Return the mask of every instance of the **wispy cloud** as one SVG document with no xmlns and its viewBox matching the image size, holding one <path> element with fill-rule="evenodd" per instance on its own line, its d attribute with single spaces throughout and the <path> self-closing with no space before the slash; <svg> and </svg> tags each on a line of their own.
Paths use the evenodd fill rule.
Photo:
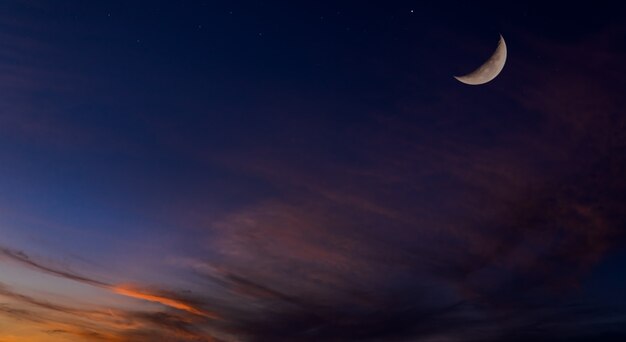
<svg viewBox="0 0 626 342">
<path fill-rule="evenodd" d="M 174 293 L 163 291 L 152 291 L 135 287 L 120 285 L 114 285 L 87 277 L 73 272 L 61 270 L 44 264 L 40 262 L 32 260 L 29 256 L 22 252 L 9 249 L 5 247 L 0 247 L 0 255 L 10 260 L 45 273 L 81 283 L 105 289 L 117 294 L 128 297 L 156 303 L 172 308 L 185 311 L 194 314 L 210 318 L 215 318 L 219 317 L 215 314 L 199 308 L 181 298 L 178 298 Z M 39 303 L 41 307 L 45 303 Z M 27 299 L 26 296 L 21 299 Z"/>
<path fill-rule="evenodd" d="M 574 293 L 586 273 L 614 246 L 624 244 L 626 175 L 624 100 L 613 83 L 624 82 L 605 73 L 600 80 L 592 74 L 604 72 L 606 64 L 623 74 L 623 54 L 604 44 L 601 35 L 590 40 L 594 53 L 574 46 L 528 46 L 530 50 L 550 51 L 559 56 L 577 56 L 559 64 L 561 73 L 546 73 L 533 61 L 520 61 L 513 81 L 499 96 L 517 105 L 512 113 L 498 104 L 480 110 L 502 112 L 502 118 L 488 122 L 466 117 L 465 107 L 474 103 L 473 93 L 455 93 L 428 104 L 405 101 L 392 113 L 377 114 L 372 122 L 337 133 L 355 141 L 349 147 L 350 158 L 338 158 L 313 148 L 305 153 L 288 148 L 255 146 L 213 160 L 272 189 L 245 203 L 200 221 L 187 244 L 195 248 L 166 251 L 184 261 L 172 276 L 194 286 L 194 292 L 180 291 L 180 286 L 156 285 L 136 279 L 100 279 L 84 269 L 78 271 L 8 246 L 0 246 L 0 260 L 66 281 L 80 283 L 127 299 L 125 308 L 62 302 L 46 295 L 0 284 L 0 317 L 22 322 L 40 333 L 36 338 L 117 341 L 228 341 L 413 340 L 436 341 L 513 341 L 521 335 L 530 340 L 558 340 L 563 330 L 585 335 L 591 326 L 612 327 L 609 316 L 623 324 L 623 312 L 589 303 L 570 304 L 566 295 Z M 22 69 L 0 64 L 7 76 L 0 83 L 10 93 L 39 88 L 38 79 L 59 79 L 36 68 Z M 37 43 L 17 36 L 7 39 L 13 48 L 38 51 Z M 14 114 L 0 118 L 37 131 L 40 127 Z M 623 336 L 622 330 L 606 339 Z M 424 121 L 406 119 L 420 116 Z"/>
<path fill-rule="evenodd" d="M 135 288 L 128 286 L 115 286 L 111 287 L 112 291 L 118 294 L 133 298 L 144 300 L 161 304 L 166 306 L 185 311 L 193 314 L 202 316 L 213 319 L 219 319 L 218 315 L 195 307 L 179 299 L 176 299 L 175 295 L 171 294 L 164 294 L 162 290 L 160 293 L 152 293 L 145 290 Z"/>
<path fill-rule="evenodd" d="M 106 283 L 86 277 L 80 275 L 72 272 L 59 269 L 47 266 L 39 262 L 35 262 L 27 255 L 25 253 L 0 246 L 0 256 L 16 262 L 28 267 L 53 275 L 83 283 L 99 287 L 109 287 L 110 285 Z"/>
<path fill-rule="evenodd" d="M 44 334 L 55 334 L 72 335 L 92 339 L 99 339 L 111 341 L 131 341 L 133 336 L 170 336 L 173 340 L 178 339 L 182 341 L 214 341 L 213 337 L 206 331 L 197 330 L 199 322 L 195 317 L 200 312 L 193 312 L 191 316 L 174 312 L 152 311 L 134 311 L 102 307 L 85 309 L 53 303 L 48 301 L 19 293 L 5 285 L 0 284 L 0 297 L 11 300 L 15 304 L 4 304 L 0 306 L 0 315 L 22 321 L 30 322 L 36 330 Z M 168 301 L 164 297 L 161 301 Z M 180 309 L 186 312 L 190 310 Z"/>
</svg>

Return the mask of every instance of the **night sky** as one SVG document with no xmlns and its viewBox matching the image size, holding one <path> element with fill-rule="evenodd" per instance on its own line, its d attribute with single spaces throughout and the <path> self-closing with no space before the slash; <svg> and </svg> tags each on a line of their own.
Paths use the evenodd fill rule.
<svg viewBox="0 0 626 342">
<path fill-rule="evenodd" d="M 611 2 L 561 3 L 484 2 L 346 1 L 73 1 L 7 0 L 0 2 L 0 342 L 186 341 L 416 341 L 420 342 L 565 341 L 626 341 L 626 6 Z M 506 40 L 509 56 L 500 75 L 485 85 L 465 85 L 453 78 L 475 70 L 495 51 L 500 33 Z"/>
</svg>

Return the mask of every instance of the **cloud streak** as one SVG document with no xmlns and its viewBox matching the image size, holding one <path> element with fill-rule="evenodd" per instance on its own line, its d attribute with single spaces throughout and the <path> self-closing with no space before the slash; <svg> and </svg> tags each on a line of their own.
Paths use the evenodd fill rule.
<svg viewBox="0 0 626 342">
<path fill-rule="evenodd" d="M 157 303 L 180 310 L 186 311 L 193 314 L 213 319 L 218 319 L 219 317 L 217 314 L 208 312 L 197 308 L 178 299 L 174 299 L 175 297 L 173 294 L 165 295 L 154 293 L 150 293 L 144 290 L 134 288 L 127 286 L 115 286 L 109 288 L 115 293 L 129 297 Z"/>
<path fill-rule="evenodd" d="M 197 315 L 214 319 L 219 318 L 216 314 L 194 307 L 193 304 L 187 302 L 183 299 L 179 298 L 173 293 L 164 293 L 164 291 L 152 292 L 146 289 L 142 289 L 128 286 L 118 285 L 114 285 L 77 274 L 73 272 L 61 270 L 41 263 L 33 260 L 25 253 L 0 246 L 0 255 L 10 260 L 42 272 L 70 280 L 104 289 L 123 296 L 160 304 L 174 309 L 181 310 Z M 42 307 L 42 302 L 38 304 Z"/>
<path fill-rule="evenodd" d="M 158 208 L 159 214 L 185 226 L 187 209 L 196 207 L 201 217 L 186 230 L 171 224 L 164 239 L 184 242 L 159 252 L 128 251 L 122 257 L 133 271 L 171 258 L 173 267 L 155 270 L 162 282 L 134 279 L 130 270 L 126 280 L 92 276 L 89 269 L 77 271 L 6 245 L 0 246 L 0 261 L 120 296 L 124 305 L 102 305 L 58 300 L 49 295 L 0 283 L 0 320 L 18 322 L 36 334 L 23 339 L 61 341 L 67 337 L 81 341 L 375 341 L 472 341 L 558 340 L 607 330 L 607 340 L 624 336 L 625 311 L 577 298 L 585 276 L 612 248 L 624 246 L 626 221 L 626 170 L 624 101 L 619 79 L 593 74 L 605 72 L 606 65 L 622 74 L 624 54 L 603 44 L 605 31 L 581 46 L 592 46 L 594 52 L 572 45 L 518 38 L 532 52 L 548 54 L 563 69 L 558 75 L 536 62 L 520 59 L 518 67 L 504 72 L 501 88 L 489 88 L 489 92 L 452 91 L 436 95 L 433 101 L 402 100 L 381 113 L 362 113 L 367 118 L 323 134 L 343 144 L 325 149 L 316 145 L 320 135 L 297 123 L 290 127 L 298 138 L 315 142 L 294 148 L 283 143 L 266 145 L 256 140 L 209 160 L 252 187 L 227 194 L 247 198 L 218 211 L 199 201 L 193 184 L 184 210 Z M 37 89 L 37 71 L 12 70 L 6 80 L 29 76 L 9 90 Z M 191 164 L 205 166 L 208 147 L 190 137 L 188 155 L 200 150 Z M 182 191 L 177 183 L 156 189 L 167 202 L 171 193 Z M 10 43 L 29 50 L 31 42 L 18 39 Z M 141 241 L 163 232 L 145 229 Z M 479 111 L 502 114 L 485 118 Z M 562 61 L 558 56 L 576 56 Z"/>
<path fill-rule="evenodd" d="M 159 336 L 182 341 L 216 341 L 209 332 L 197 331 L 197 326 L 200 322 L 195 318 L 199 314 L 194 312 L 191 316 L 174 312 L 150 311 L 134 311 L 102 307 L 88 310 L 54 303 L 19 293 L 5 285 L 0 284 L 0 297 L 11 300 L 15 304 L 4 304 L 0 306 L 0 316 L 10 317 L 16 320 L 30 322 L 33 332 L 37 331 L 47 335 L 71 335 L 88 339 L 86 340 L 98 339 L 110 341 L 132 341 L 134 337 L 141 336 L 145 338 Z M 25 306 L 29 308 L 16 308 Z"/>
</svg>

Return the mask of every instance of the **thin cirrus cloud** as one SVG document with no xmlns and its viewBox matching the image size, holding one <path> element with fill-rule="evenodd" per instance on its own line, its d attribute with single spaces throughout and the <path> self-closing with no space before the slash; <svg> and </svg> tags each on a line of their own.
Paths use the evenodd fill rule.
<svg viewBox="0 0 626 342">
<path fill-rule="evenodd" d="M 181 299 L 177 299 L 174 294 L 166 295 L 148 290 L 125 285 L 114 285 L 77 274 L 73 272 L 61 270 L 53 267 L 48 266 L 33 260 L 23 252 L 9 249 L 5 247 L 0 247 L 0 260 L 4 258 L 36 270 L 69 280 L 105 289 L 120 295 L 161 304 L 165 306 L 210 318 L 217 319 L 216 315 L 207 311 L 197 308 Z"/>
<path fill-rule="evenodd" d="M 584 335 L 586 324 L 610 324 L 611 309 L 583 302 L 572 305 L 560 300 L 559 293 L 574 292 L 582 276 L 622 237 L 618 228 L 624 222 L 623 205 L 618 198 L 626 187 L 620 173 L 626 160 L 612 152 L 621 139 L 617 134 L 611 144 L 602 143 L 612 124 L 590 120 L 599 112 L 575 111 L 535 100 L 532 94 L 514 99 L 541 111 L 536 131 L 523 127 L 496 138 L 501 144 L 495 147 L 477 142 L 467 143 L 462 135 L 448 140 L 418 127 L 398 126 L 393 118 L 380 118 L 383 139 L 365 129 L 359 163 L 316 163 L 318 156 L 300 157 L 298 165 L 290 162 L 288 152 L 256 149 L 254 153 L 225 157 L 224 164 L 275 186 L 282 195 L 264 199 L 207 221 L 200 243 L 207 254 L 197 253 L 180 265 L 185 278 L 203 290 L 192 296 L 144 285 L 128 286 L 102 281 L 43 263 L 11 248 L 1 247 L 1 257 L 30 269 L 110 291 L 131 299 L 160 304 L 161 310 L 133 312 L 104 309 L 81 311 L 3 289 L 2 296 L 37 310 L 2 306 L 3 315 L 18 318 L 29 317 L 35 323 L 55 321 L 42 328 L 52 336 L 70 332 L 85 339 L 149 340 L 156 330 L 182 341 L 226 339 L 289 341 L 406 339 L 495 340 L 553 324 Z M 607 91 L 606 96 L 592 100 L 602 102 L 600 113 L 613 112 L 621 100 Z M 579 142 L 592 140 L 595 150 L 592 157 L 580 163 Z M 584 122 L 594 122 L 602 129 L 589 132 L 579 129 Z M 534 165 L 536 158 L 559 161 L 548 167 Z M 81 315 L 101 323 L 75 322 Z M 567 133 L 557 137 L 549 133 L 558 127 Z M 429 137 L 426 141 L 413 141 L 415 135 Z"/>
<path fill-rule="evenodd" d="M 407 101 L 398 105 L 400 113 L 374 115 L 374 124 L 343 134 L 354 140 L 349 161 L 334 159 L 315 149 L 309 153 L 257 145 L 213 158 L 222 165 L 261 182 L 273 191 L 201 222 L 194 232 L 193 251 L 169 250 L 165 253 L 180 258 L 176 275 L 195 288 L 191 293 L 169 284 L 156 286 L 142 280 L 106 281 L 44 261 L 9 246 L 0 246 L 0 262 L 9 262 L 26 269 L 93 287 L 128 299 L 130 308 L 72 302 L 60 304 L 49 294 L 0 284 L 0 325 L 10 327 L 13 341 L 40 340 L 117 341 L 213 341 L 426 340 L 469 341 L 514 340 L 520 336 L 538 341 L 572 338 L 559 332 L 575 332 L 582 338 L 596 325 L 609 326 L 620 324 L 621 310 L 585 302 L 569 303 L 566 295 L 576 291 L 585 274 L 614 246 L 622 243 L 626 209 L 623 205 L 625 157 L 616 152 L 625 145 L 624 135 L 614 127 L 623 127 L 623 100 L 607 82 L 620 82 L 611 78 L 595 81 L 601 60 L 618 69 L 623 56 L 604 45 L 595 48 L 608 53 L 599 57 L 569 46 L 557 47 L 557 54 L 585 56 L 591 63 L 582 69 L 578 58 L 561 65 L 564 76 L 550 83 L 532 62 L 521 63 L 513 90 L 536 89 L 530 92 L 515 91 L 499 95 L 526 109 L 504 114 L 498 123 L 510 129 L 503 132 L 478 119 L 466 125 L 464 107 L 475 101 L 470 95 L 453 93 L 450 100 L 424 104 Z M 31 80 L 58 76 L 16 69 L 6 75 L 26 80 L 8 92 L 41 86 Z M 426 116 L 426 123 L 405 124 L 405 116 Z M 30 47 L 29 42 L 17 39 L 14 45 Z M 477 140 L 471 130 L 487 132 Z M 483 110 L 506 110 L 496 104 Z M 3 118 L 18 121 L 29 127 L 21 117 Z M 540 335 L 549 326 L 553 335 Z M 147 259 L 158 259 L 163 255 L 147 255 Z"/>
<path fill-rule="evenodd" d="M 156 336 L 170 336 L 174 340 L 214 341 L 211 334 L 205 331 L 197 331 L 196 326 L 206 324 L 211 321 L 217 319 L 216 315 L 198 307 L 173 293 L 165 293 L 165 291 L 153 291 L 125 286 L 116 286 L 71 272 L 58 269 L 34 260 L 22 252 L 1 247 L 2 259 L 18 263 L 26 267 L 69 280 L 104 289 L 126 297 L 159 304 L 167 310 L 147 311 L 122 309 L 111 307 L 91 307 L 87 309 L 58 304 L 17 292 L 6 285 L 0 284 L 0 296 L 9 302 L 1 305 L 2 316 L 28 323 L 25 329 L 42 334 L 53 340 L 56 335 L 62 340 L 69 335 L 77 338 L 116 341 L 131 341 L 136 337 L 148 338 Z M 38 339 L 42 337 L 31 337 Z"/>
<path fill-rule="evenodd" d="M 532 93 L 501 94 L 527 109 L 503 114 L 502 123 L 511 129 L 484 137 L 484 141 L 469 140 L 463 133 L 471 129 L 491 130 L 489 124 L 476 123 L 461 129 L 447 122 L 431 124 L 428 128 L 396 125 L 395 118 L 381 116 L 381 127 L 361 129 L 363 137 L 351 135 L 362 148 L 354 150 L 359 163 L 331 161 L 320 163 L 324 156 L 295 154 L 287 148 L 283 150 L 256 148 L 240 157 L 224 156 L 224 161 L 233 168 L 260 177 L 282 190 L 281 195 L 229 215 L 208 228 L 207 250 L 220 253 L 226 269 L 238 275 L 227 277 L 233 289 L 244 296 L 273 299 L 272 310 L 260 311 L 272 319 L 248 322 L 241 330 L 276 340 L 331 338 L 348 339 L 408 337 L 463 339 L 462 334 L 484 340 L 515 336 L 526 329 L 541 328 L 543 324 L 557 324 L 586 338 L 585 327 L 610 325 L 612 309 L 585 303 L 570 306 L 566 302 L 567 295 L 576 292 L 585 274 L 612 248 L 623 244 L 624 206 L 621 195 L 626 186 L 622 176 L 626 163 L 623 156 L 624 134 L 615 127 L 623 127 L 622 96 L 614 91 L 613 79 L 598 80 L 594 75 L 601 64 L 593 62 L 587 73 L 575 73 L 581 69 L 579 59 L 561 65 L 564 75 L 578 75 L 553 90 L 554 82 L 531 78 L 538 73 L 533 62 L 519 68 L 531 70 L 518 78 Z M 429 107 L 403 106 L 416 115 L 423 112 L 463 114 L 460 106 L 473 100 L 462 95 L 439 111 Z M 334 317 L 322 308 L 300 302 L 306 297 L 333 308 Z M 580 84 L 586 84 L 598 96 L 582 96 Z M 419 326 L 423 317 L 434 317 L 429 329 Z M 354 316 L 341 316 L 344 306 L 356 310 Z M 220 274 L 214 267 L 196 266 L 197 270 Z M 431 301 L 416 296 L 416 292 L 430 293 Z M 570 107 L 557 104 L 570 98 L 574 103 Z M 497 321 L 501 329 L 484 328 Z M 388 319 L 398 324 L 388 332 Z M 586 54 L 571 47 L 556 48 Z M 610 51 L 612 47 L 602 45 L 598 50 Z M 296 335 L 303 331 L 311 331 L 311 336 Z M 542 88 L 554 96 L 541 96 Z M 612 62 L 621 60 L 608 52 Z M 287 321 L 294 330 L 280 326 Z M 441 134 L 453 129 L 458 135 Z M 548 338 L 570 338 L 554 334 Z"/>
<path fill-rule="evenodd" d="M 148 292 L 128 286 L 116 286 L 108 288 L 115 293 L 125 296 L 144 300 L 157 303 L 180 310 L 186 311 L 193 314 L 202 316 L 213 319 L 220 319 L 217 314 L 196 308 L 195 307 L 180 300 L 175 299 L 169 296 Z"/>
</svg>

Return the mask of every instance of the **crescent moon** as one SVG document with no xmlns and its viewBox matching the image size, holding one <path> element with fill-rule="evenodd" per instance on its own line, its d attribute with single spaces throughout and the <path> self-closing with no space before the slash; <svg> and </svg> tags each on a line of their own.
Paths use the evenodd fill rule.
<svg viewBox="0 0 626 342">
<path fill-rule="evenodd" d="M 455 76 L 453 77 L 464 84 L 473 85 L 479 85 L 487 83 L 497 77 L 502 70 L 505 64 L 507 56 L 507 47 L 504 39 L 501 34 L 497 48 L 490 58 L 482 65 L 474 71 L 464 76 Z"/>
</svg>

